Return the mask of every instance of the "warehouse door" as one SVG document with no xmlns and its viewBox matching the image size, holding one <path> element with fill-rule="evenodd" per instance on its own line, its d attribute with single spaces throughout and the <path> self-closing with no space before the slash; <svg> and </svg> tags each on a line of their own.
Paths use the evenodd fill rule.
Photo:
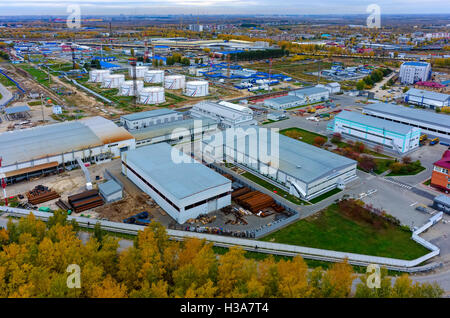
<svg viewBox="0 0 450 318">
<path fill-rule="evenodd" d="M 208 204 L 207 213 L 217 210 L 217 199 L 213 199 L 215 200 L 208 201 Z"/>
</svg>

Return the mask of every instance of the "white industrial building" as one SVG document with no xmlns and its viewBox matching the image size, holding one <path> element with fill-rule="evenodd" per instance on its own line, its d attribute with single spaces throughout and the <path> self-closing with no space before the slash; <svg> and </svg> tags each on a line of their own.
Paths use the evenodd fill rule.
<svg viewBox="0 0 450 318">
<path fill-rule="evenodd" d="M 125 81 L 120 85 L 119 90 L 119 95 L 124 96 L 133 96 L 138 94 L 140 90 L 144 87 L 144 84 L 142 80 L 136 80 L 136 92 L 134 92 L 134 82 L 131 80 L 127 80 L 129 81 Z"/>
<path fill-rule="evenodd" d="M 147 83 L 163 83 L 164 81 L 164 71 L 162 70 L 149 70 L 145 72 L 144 77 L 144 81 Z"/>
<path fill-rule="evenodd" d="M 245 106 L 239 105 L 224 101 L 217 102 L 203 101 L 194 105 L 190 111 L 191 116 L 195 118 L 209 118 L 217 121 L 219 125 L 226 128 L 233 127 L 238 127 L 251 125 L 255 125 L 258 123 L 253 118 L 253 111 L 249 108 Z"/>
<path fill-rule="evenodd" d="M 163 87 L 159 87 L 153 86 L 155 87 L 146 87 L 142 88 L 139 92 L 139 103 L 146 104 L 160 104 L 165 102 L 165 94 L 164 89 Z"/>
<path fill-rule="evenodd" d="M 164 87 L 167 89 L 181 89 L 185 88 L 185 76 L 183 75 L 169 75 L 164 78 Z"/>
<path fill-rule="evenodd" d="M 103 78 L 110 75 L 110 70 L 93 70 L 89 71 L 89 82 L 101 83 L 103 80 Z"/>
<path fill-rule="evenodd" d="M 204 134 L 208 134 L 216 132 L 218 129 L 218 125 L 216 121 L 208 118 L 204 118 L 202 119 L 183 119 L 161 124 L 151 125 L 146 128 L 136 129 L 138 130 L 130 130 L 130 132 L 136 140 L 136 147 L 140 147 L 151 144 L 163 142 L 174 143 L 182 143 L 188 141 L 200 139 Z"/>
<path fill-rule="evenodd" d="M 132 130 L 141 129 L 156 125 L 170 123 L 176 121 L 182 120 L 184 116 L 180 113 L 169 109 L 163 108 L 159 109 L 142 112 L 125 115 L 120 117 L 120 124 L 125 128 L 130 131 Z"/>
<path fill-rule="evenodd" d="M 209 93 L 209 85 L 208 81 L 187 81 L 186 84 L 184 95 L 192 97 L 203 97 L 208 95 Z"/>
<path fill-rule="evenodd" d="M 203 156 L 208 160 L 232 163 L 256 175 L 260 178 L 300 198 L 309 200 L 336 188 L 344 188 L 347 183 L 355 179 L 357 162 L 329 151 L 320 148 L 259 127 L 247 127 L 241 130 L 228 129 L 203 140 Z"/>
<path fill-rule="evenodd" d="M 405 62 L 400 66 L 399 78 L 401 83 L 406 84 L 413 84 L 419 81 L 427 81 L 431 76 L 431 64 L 426 62 Z"/>
<path fill-rule="evenodd" d="M 119 88 L 121 84 L 125 81 L 125 76 L 122 74 L 111 74 L 113 75 L 108 75 L 104 77 L 101 85 L 102 88 Z"/>
<path fill-rule="evenodd" d="M 421 106 L 433 109 L 450 106 L 450 95 L 442 93 L 432 91 L 424 90 L 414 88 L 410 88 L 404 95 L 404 101 L 410 104 L 412 104 Z"/>
<path fill-rule="evenodd" d="M 330 94 L 329 90 L 325 88 L 319 87 L 311 87 L 307 88 L 304 88 L 292 91 L 289 92 L 288 95 L 291 95 L 299 97 L 299 98 L 303 99 L 305 104 L 309 104 L 319 102 L 325 101 L 329 100 Z"/>
<path fill-rule="evenodd" d="M 330 94 L 335 94 L 340 92 L 341 88 L 340 84 L 336 82 L 332 82 L 334 83 L 329 83 L 325 85 L 323 84 L 319 84 L 314 87 L 324 88 L 328 90 Z"/>
<path fill-rule="evenodd" d="M 157 204 L 181 225 L 189 219 L 215 211 L 231 204 L 231 181 L 166 143 L 158 143 L 127 152 L 122 155 L 122 173 L 142 190 L 153 198 Z"/>
<path fill-rule="evenodd" d="M 137 66 L 135 67 L 136 71 L 136 78 L 143 78 L 145 77 L 145 73 L 148 71 L 148 67 L 146 66 Z M 133 77 L 134 67 L 130 67 L 129 70 L 129 75 L 132 79 Z"/>
<path fill-rule="evenodd" d="M 443 141 L 444 140 L 450 143 L 450 123 L 448 115 L 438 114 L 434 112 L 385 103 L 378 103 L 365 106 L 362 113 L 375 117 L 419 128 L 421 129 L 421 133 L 426 134 L 429 136 L 438 137 Z"/>
<path fill-rule="evenodd" d="M 284 109 L 290 108 L 302 105 L 305 103 L 305 99 L 292 95 L 285 95 L 287 96 L 283 96 L 274 98 L 269 98 L 265 100 L 264 101 L 264 106 L 279 110 Z"/>
<path fill-rule="evenodd" d="M 334 118 L 329 128 L 335 133 L 339 133 L 346 138 L 355 139 L 373 145 L 380 145 L 385 150 L 403 155 L 412 151 L 419 147 L 419 140 L 421 133 L 421 129 L 419 128 L 383 119 L 373 117 L 350 111 L 342 111 Z"/>
<path fill-rule="evenodd" d="M 116 125 L 111 121 L 99 116 L 79 120 L 35 127 L 27 129 L 5 132 L 0 134 L 0 155 L 3 159 L 0 169 L 0 174 L 7 178 L 7 182 L 14 182 L 25 179 L 51 171 L 55 171 L 67 167 L 73 167 L 77 165 L 76 158 L 81 158 L 83 162 L 102 163 L 120 157 L 121 152 L 135 148 L 135 138 L 123 128 Z"/>
</svg>

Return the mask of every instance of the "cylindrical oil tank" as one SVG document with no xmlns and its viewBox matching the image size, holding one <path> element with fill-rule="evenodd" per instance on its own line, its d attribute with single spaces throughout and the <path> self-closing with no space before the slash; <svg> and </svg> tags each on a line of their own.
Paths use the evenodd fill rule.
<svg viewBox="0 0 450 318">
<path fill-rule="evenodd" d="M 141 80 L 137 80 L 136 83 L 137 92 L 135 94 L 134 89 L 134 85 L 132 80 L 128 80 L 130 81 L 124 81 L 121 85 L 119 89 L 119 95 L 126 96 L 133 96 L 139 92 L 143 87 L 143 81 Z"/>
<path fill-rule="evenodd" d="M 164 78 L 164 87 L 167 89 L 183 89 L 185 86 L 185 76 L 183 75 L 169 75 Z"/>
<path fill-rule="evenodd" d="M 164 103 L 165 101 L 165 97 L 164 88 L 155 86 L 156 87 L 146 87 L 139 91 L 139 103 L 146 104 L 157 104 Z"/>
<path fill-rule="evenodd" d="M 90 71 L 89 72 L 89 82 L 93 82 L 100 83 L 103 81 L 103 78 L 111 74 L 109 70 L 92 70 Z"/>
<path fill-rule="evenodd" d="M 114 75 L 105 76 L 103 79 L 101 87 L 104 88 L 119 88 L 121 84 L 125 81 L 125 76 L 122 74 L 112 74 Z"/>
<path fill-rule="evenodd" d="M 164 71 L 162 70 L 148 70 L 150 71 L 146 71 L 144 77 L 144 81 L 148 83 L 162 83 L 164 80 Z"/>
<path fill-rule="evenodd" d="M 148 70 L 148 67 L 146 66 L 136 66 L 136 78 L 144 78 L 145 74 Z M 133 67 L 130 67 L 129 70 L 129 76 L 132 77 L 133 77 Z"/>
<path fill-rule="evenodd" d="M 209 85 L 208 81 L 189 81 L 187 82 L 186 83 L 186 88 L 184 94 L 187 96 L 194 97 L 198 97 L 207 96 L 209 93 Z"/>
</svg>

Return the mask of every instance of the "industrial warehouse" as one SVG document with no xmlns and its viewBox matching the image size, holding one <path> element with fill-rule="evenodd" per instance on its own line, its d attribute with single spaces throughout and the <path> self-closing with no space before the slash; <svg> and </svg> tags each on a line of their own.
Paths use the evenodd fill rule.
<svg viewBox="0 0 450 318">
<path fill-rule="evenodd" d="M 330 129 L 335 133 L 339 133 L 346 137 L 353 138 L 375 145 L 381 145 L 383 149 L 403 155 L 412 151 L 419 147 L 419 141 L 421 130 L 420 128 L 410 126 L 378 118 L 376 118 L 349 111 L 343 111 L 338 114 L 330 125 Z"/>
<path fill-rule="evenodd" d="M 363 113 L 373 117 L 389 120 L 394 122 L 416 127 L 421 129 L 421 133 L 440 138 L 442 140 L 450 142 L 450 121 L 448 120 L 448 116 L 434 113 L 418 109 L 409 108 L 402 106 L 383 103 L 377 103 L 375 104 L 368 105 L 363 108 Z"/>
<path fill-rule="evenodd" d="M 203 154 L 209 160 L 220 162 L 228 162 L 233 163 L 257 175 L 267 181 L 275 184 L 282 189 L 297 197 L 309 200 L 336 188 L 344 188 L 346 183 L 356 179 L 356 161 L 347 158 L 277 133 L 269 134 L 279 136 L 278 144 L 273 144 L 268 135 L 269 130 L 261 130 L 257 127 L 249 127 L 244 131 L 228 129 L 202 141 L 205 147 Z M 260 153 L 262 149 L 270 150 L 271 155 Z M 279 149 L 277 154 L 272 153 L 272 146 Z M 258 145 L 256 149 L 249 150 L 252 145 Z M 275 166 L 274 162 L 278 162 L 278 167 Z"/>
<path fill-rule="evenodd" d="M 190 111 L 190 115 L 195 118 L 209 118 L 218 121 L 219 125 L 225 128 L 236 127 L 240 127 L 252 125 L 256 125 L 256 122 L 253 118 L 253 111 L 249 108 L 245 106 L 239 105 L 224 101 L 217 102 L 203 101 L 202 102 L 195 104 Z"/>
<path fill-rule="evenodd" d="M 142 190 L 149 195 L 174 219 L 180 224 L 184 223 L 189 219 L 194 219 L 201 215 L 223 208 L 231 204 L 231 181 L 210 169 L 178 150 L 165 143 L 160 143 L 122 153 L 122 173 Z M 173 160 L 174 155 L 178 158 L 179 162 Z"/>
<path fill-rule="evenodd" d="M 436 109 L 448 106 L 450 105 L 450 95 L 442 93 L 418 89 L 414 88 L 410 88 L 404 95 L 404 101 L 408 103 L 432 109 Z"/>
<path fill-rule="evenodd" d="M 4 174 L 8 182 L 12 183 L 24 179 L 61 168 L 77 165 L 77 157 L 86 162 L 100 163 L 120 156 L 121 152 L 135 148 L 135 138 L 123 128 L 117 126 L 112 122 L 100 116 L 91 118 L 32 128 L 16 131 L 7 132 L 0 134 L 0 156 L 3 160 L 0 170 L 0 174 Z"/>
</svg>

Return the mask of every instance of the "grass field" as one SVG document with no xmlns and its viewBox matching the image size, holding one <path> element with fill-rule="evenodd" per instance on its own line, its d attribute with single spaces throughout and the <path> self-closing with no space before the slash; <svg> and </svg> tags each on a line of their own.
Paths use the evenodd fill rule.
<svg viewBox="0 0 450 318">
<path fill-rule="evenodd" d="M 22 64 L 18 66 L 20 67 L 20 68 L 26 71 L 39 83 L 45 86 L 49 87 L 48 74 L 45 72 L 39 69 L 34 68 L 34 67 L 28 64 Z"/>
<path fill-rule="evenodd" d="M 272 65 L 272 73 L 277 73 L 277 72 L 291 76 L 293 78 L 308 81 L 317 81 L 317 77 L 313 75 L 305 73 L 317 72 L 319 68 L 318 62 L 299 62 L 279 61 L 275 61 Z M 251 64 L 251 68 L 259 71 L 268 72 L 269 67 L 267 63 L 256 63 L 252 65 Z M 320 69 L 327 69 L 331 67 L 331 63 L 327 62 L 320 62 Z M 326 83 L 327 81 L 323 77 L 320 81 Z"/>
<path fill-rule="evenodd" d="M 322 135 L 302 129 L 293 127 L 294 128 L 289 128 L 281 130 L 280 129 L 280 133 L 284 135 L 301 141 L 310 144 L 314 144 L 314 139 L 317 137 L 321 137 L 325 139 L 325 140 L 329 140 L 327 136 Z"/>
<path fill-rule="evenodd" d="M 314 204 L 319 202 L 342 191 L 341 189 L 335 188 L 317 197 L 310 200 L 311 203 Z"/>
<path fill-rule="evenodd" d="M 389 159 L 382 159 L 376 158 L 374 160 L 377 166 L 377 168 L 373 171 L 377 174 L 381 174 L 386 171 L 388 170 L 390 165 L 396 161 Z"/>
<path fill-rule="evenodd" d="M 265 237 L 261 240 L 267 241 L 332 250 L 385 257 L 389 257 L 410 260 L 417 258 L 426 254 L 429 251 L 411 239 L 411 233 L 389 223 L 386 228 L 376 229 L 370 224 L 362 221 L 356 221 L 348 217 L 341 214 L 337 205 L 333 204 L 326 209 L 313 216 L 298 221 L 291 225 Z"/>
<path fill-rule="evenodd" d="M 296 197 L 281 189 L 262 179 L 248 172 L 244 173 L 240 175 L 254 182 L 275 193 L 287 200 L 295 204 L 300 205 L 302 204 L 307 205 L 308 203 Z"/>
<path fill-rule="evenodd" d="M 425 170 L 426 168 L 422 166 L 418 166 L 416 167 L 412 171 L 406 172 L 401 172 L 397 173 L 393 172 L 390 173 L 386 176 L 400 176 L 415 175 Z"/>
<path fill-rule="evenodd" d="M 2 75 L 0 75 L 0 82 L 3 86 L 7 87 L 11 87 L 16 85 L 10 80 L 6 77 Z"/>
</svg>

